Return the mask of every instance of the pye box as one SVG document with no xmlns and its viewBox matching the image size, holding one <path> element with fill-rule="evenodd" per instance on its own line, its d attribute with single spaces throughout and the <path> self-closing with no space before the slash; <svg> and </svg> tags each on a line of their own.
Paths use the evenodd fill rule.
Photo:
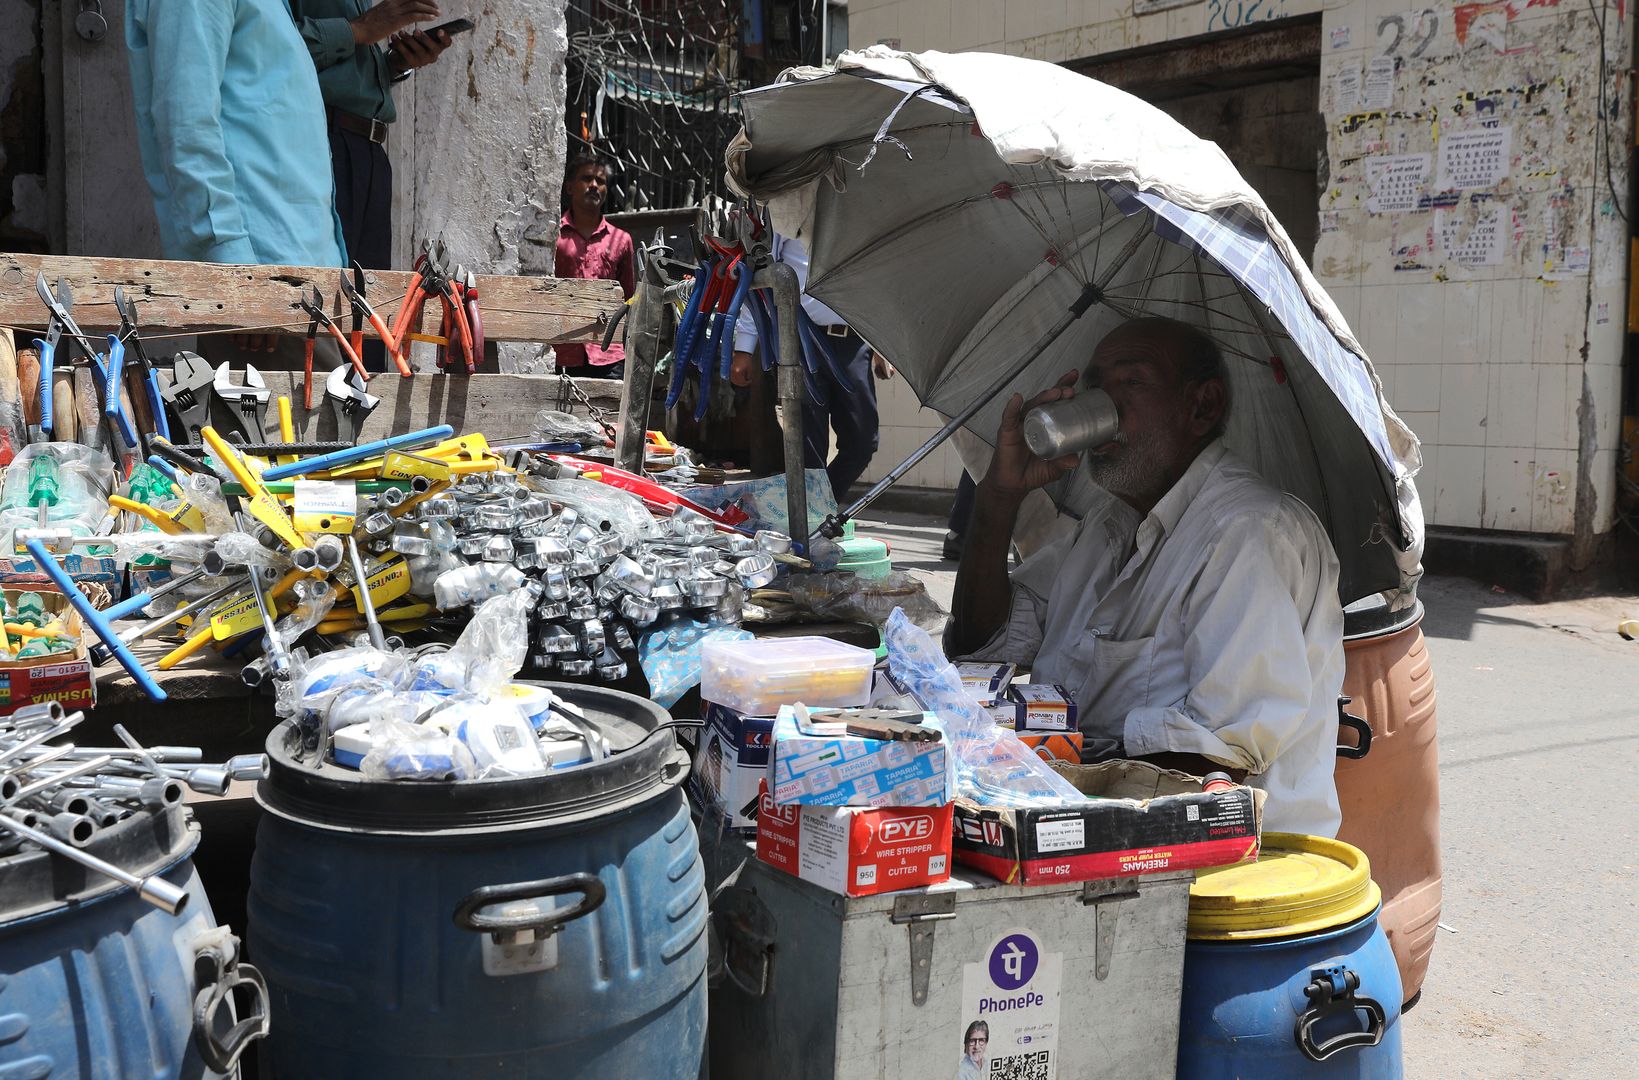
<svg viewBox="0 0 1639 1080">
<path fill-rule="evenodd" d="M 836 893 L 857 897 L 934 884 L 949 879 L 952 848 L 952 806 L 921 808 L 883 808 L 775 805 L 766 788 L 762 792 L 757 825 L 756 857 L 764 863 Z"/>
<path fill-rule="evenodd" d="M 1092 803 L 1059 809 L 982 807 L 959 799 L 955 805 L 955 853 L 958 860 L 1012 885 L 1091 880 L 1232 864 L 1257 856 L 1265 792 L 1242 786 L 1210 794 L 1201 792 L 1199 779 L 1136 761 L 1114 761 L 1085 766 L 1054 762 L 1053 767 L 1084 793 L 1100 797 Z"/>
</svg>

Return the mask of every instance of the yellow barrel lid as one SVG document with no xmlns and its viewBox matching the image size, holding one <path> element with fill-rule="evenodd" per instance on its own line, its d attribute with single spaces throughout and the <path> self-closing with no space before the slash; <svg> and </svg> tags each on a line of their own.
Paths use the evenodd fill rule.
<svg viewBox="0 0 1639 1080">
<path fill-rule="evenodd" d="M 1191 890 L 1187 937 L 1196 940 L 1235 941 L 1295 936 L 1343 926 L 1371 914 L 1380 903 L 1380 889 L 1371 879 L 1368 857 L 1359 849 L 1338 840 L 1309 835 L 1266 833 L 1256 861 L 1200 871 Z"/>
</svg>

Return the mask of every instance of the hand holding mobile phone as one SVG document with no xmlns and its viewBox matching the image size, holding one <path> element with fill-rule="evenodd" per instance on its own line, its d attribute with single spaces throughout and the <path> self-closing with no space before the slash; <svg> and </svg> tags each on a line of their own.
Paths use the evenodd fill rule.
<svg viewBox="0 0 1639 1080">
<path fill-rule="evenodd" d="M 432 34 L 442 32 L 450 36 L 468 32 L 474 29 L 476 24 L 470 19 L 464 17 L 460 17 L 430 28 L 425 32 Z"/>
</svg>

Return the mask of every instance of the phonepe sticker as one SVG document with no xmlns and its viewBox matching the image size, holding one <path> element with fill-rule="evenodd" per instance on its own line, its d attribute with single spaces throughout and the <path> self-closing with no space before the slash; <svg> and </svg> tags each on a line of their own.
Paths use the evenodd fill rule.
<svg viewBox="0 0 1639 1080">
<path fill-rule="evenodd" d="M 1027 928 L 1008 930 L 988 946 L 980 960 L 964 964 L 962 1011 L 959 1027 L 961 1046 L 951 1048 L 958 1075 L 1056 1077 L 1059 1052 L 1059 1018 L 1063 955 L 1045 951 L 1039 938 Z"/>
</svg>

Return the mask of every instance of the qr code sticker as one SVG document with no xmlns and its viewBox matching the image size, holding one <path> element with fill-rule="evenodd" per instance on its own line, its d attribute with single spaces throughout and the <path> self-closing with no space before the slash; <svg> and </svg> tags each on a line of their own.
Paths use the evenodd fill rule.
<svg viewBox="0 0 1639 1080">
<path fill-rule="evenodd" d="M 1186 818 L 1190 821 L 1198 821 L 1200 816 L 1199 807 L 1195 805 L 1190 805 L 1186 807 Z"/>
<path fill-rule="evenodd" d="M 1050 1050 L 991 1058 L 988 1080 L 1053 1080 Z"/>
</svg>

